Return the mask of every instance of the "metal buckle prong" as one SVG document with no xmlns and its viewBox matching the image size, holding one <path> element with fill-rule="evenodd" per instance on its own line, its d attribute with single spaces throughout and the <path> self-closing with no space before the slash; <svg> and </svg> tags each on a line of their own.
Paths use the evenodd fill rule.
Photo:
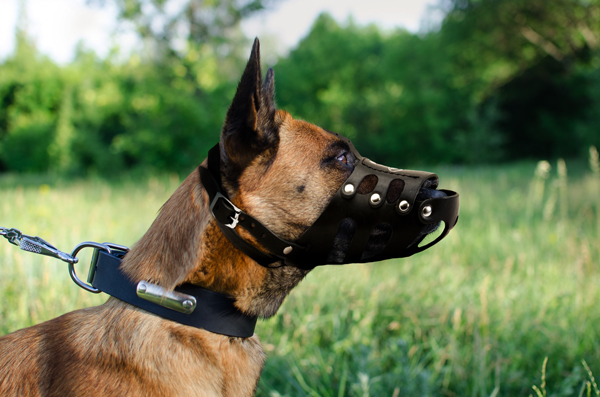
<svg viewBox="0 0 600 397">
<path fill-rule="evenodd" d="M 231 224 L 225 224 L 226 227 L 233 229 L 235 229 L 235 228 L 239 222 L 239 217 L 241 213 L 241 210 L 236 207 L 232 204 L 234 208 L 235 212 L 234 216 L 233 216 L 229 218 L 233 221 L 232 222 Z"/>
<path fill-rule="evenodd" d="M 243 211 L 236 206 L 226 197 L 220 193 L 217 192 L 210 205 L 211 212 L 216 219 L 220 219 L 215 215 L 215 207 L 220 199 L 224 200 L 227 204 L 229 206 L 234 210 L 234 214 L 228 218 L 231 220 L 231 224 L 225 224 L 223 225 L 231 229 L 235 229 L 235 228 L 239 222 L 239 217 L 242 212 Z"/>
</svg>

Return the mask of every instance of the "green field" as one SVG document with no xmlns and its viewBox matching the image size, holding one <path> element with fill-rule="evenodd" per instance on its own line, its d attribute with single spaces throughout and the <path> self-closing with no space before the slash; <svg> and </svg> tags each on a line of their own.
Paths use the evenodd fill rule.
<svg viewBox="0 0 600 397">
<path fill-rule="evenodd" d="M 594 173 L 585 161 L 572 161 L 563 166 L 554 162 L 548 175 L 534 163 L 472 168 L 437 168 L 443 187 L 456 190 L 461 194 L 461 215 L 457 226 L 443 242 L 423 253 L 407 259 L 367 265 L 331 266 L 316 269 L 295 289 L 274 318 L 259 323 L 257 330 L 269 358 L 259 385 L 259 396 L 580 396 L 600 396 L 593 374 L 600 375 L 600 172 Z M 110 182 L 100 180 L 68 181 L 61 179 L 7 176 L 0 179 L 0 226 L 20 228 L 24 233 L 41 236 L 66 252 L 85 240 L 132 245 L 147 229 L 161 205 L 180 182 L 179 177 L 125 178 Z M 65 263 L 25 252 L 0 240 L 0 335 L 37 323 L 74 309 L 102 303 L 107 296 L 88 294 L 71 283 Z"/>
</svg>

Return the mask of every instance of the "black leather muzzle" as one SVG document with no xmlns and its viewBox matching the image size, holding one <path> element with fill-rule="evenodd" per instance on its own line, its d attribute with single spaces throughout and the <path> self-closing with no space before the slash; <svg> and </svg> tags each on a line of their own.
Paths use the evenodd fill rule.
<svg viewBox="0 0 600 397">
<path fill-rule="evenodd" d="M 322 264 L 341 264 L 371 262 L 392 258 L 406 257 L 429 248 L 444 238 L 455 225 L 458 219 L 459 207 L 459 195 L 455 192 L 447 190 L 436 190 L 439 180 L 437 175 L 429 172 L 396 169 L 380 165 L 362 157 L 347 138 L 336 134 L 341 139 L 347 142 L 356 158 L 355 169 L 338 190 L 327 207 L 313 225 L 297 240 L 296 244 L 307 247 L 307 250 L 290 259 L 290 262 Z M 435 230 L 443 220 L 445 230 L 432 242 L 421 247 L 419 245 L 426 235 Z"/>
<path fill-rule="evenodd" d="M 361 263 L 409 256 L 429 248 L 445 237 L 457 222 L 459 210 L 459 194 L 449 190 L 436 190 L 439 180 L 436 174 L 419 171 L 403 170 L 382 166 L 362 157 L 347 138 L 334 134 L 347 143 L 356 158 L 354 171 L 340 187 L 318 219 L 294 242 L 283 240 L 268 229 L 258 220 L 233 205 L 222 188 L 220 171 L 219 144 L 209 151 L 208 168 L 199 167 L 201 179 L 211 201 L 211 211 L 223 233 L 236 247 L 263 266 L 271 267 L 281 260 L 286 265 L 309 269 L 319 265 Z M 264 249 L 259 249 L 241 237 L 235 229 L 240 227 L 246 229 Z M 444 221 L 444 230 L 434 241 L 419 247 L 423 239 L 438 227 Z"/>
</svg>

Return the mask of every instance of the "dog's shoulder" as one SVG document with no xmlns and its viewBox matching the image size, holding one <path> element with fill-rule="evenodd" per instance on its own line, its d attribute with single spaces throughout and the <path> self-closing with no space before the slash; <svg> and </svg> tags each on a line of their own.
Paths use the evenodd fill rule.
<svg viewBox="0 0 600 397">
<path fill-rule="evenodd" d="M 107 395 L 148 396 L 221 396 L 226 389 L 233 396 L 252 396 L 265 360 L 257 335 L 244 339 L 232 338 L 185 326 L 168 321 L 114 299 L 110 299 L 105 305 L 74 311 L 35 326 L 17 331 L 0 338 L 0 396 L 66 396 Z"/>
</svg>

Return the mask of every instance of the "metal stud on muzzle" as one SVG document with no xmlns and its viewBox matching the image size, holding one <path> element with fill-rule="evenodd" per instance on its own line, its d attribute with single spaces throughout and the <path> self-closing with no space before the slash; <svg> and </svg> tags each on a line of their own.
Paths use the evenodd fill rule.
<svg viewBox="0 0 600 397">
<path fill-rule="evenodd" d="M 250 215 L 235 207 L 229 200 L 221 187 L 219 151 L 218 144 L 209 152 L 208 169 L 200 167 L 201 178 L 211 201 L 211 210 L 220 228 L 233 244 L 260 264 L 269 267 L 281 260 L 287 265 L 305 268 L 328 264 L 362 263 L 409 256 L 429 248 L 445 237 L 457 222 L 459 210 L 459 194 L 449 190 L 437 190 L 439 180 L 437 175 L 429 172 L 396 169 L 380 165 L 362 157 L 347 138 L 334 134 L 348 144 L 356 159 L 353 172 L 341 186 L 318 219 L 294 243 L 281 239 Z M 265 253 L 241 238 L 235 229 L 240 226 L 247 230 L 270 253 Z M 434 241 L 419 247 L 425 237 L 436 229 L 444 221 L 444 230 Z"/>
</svg>

